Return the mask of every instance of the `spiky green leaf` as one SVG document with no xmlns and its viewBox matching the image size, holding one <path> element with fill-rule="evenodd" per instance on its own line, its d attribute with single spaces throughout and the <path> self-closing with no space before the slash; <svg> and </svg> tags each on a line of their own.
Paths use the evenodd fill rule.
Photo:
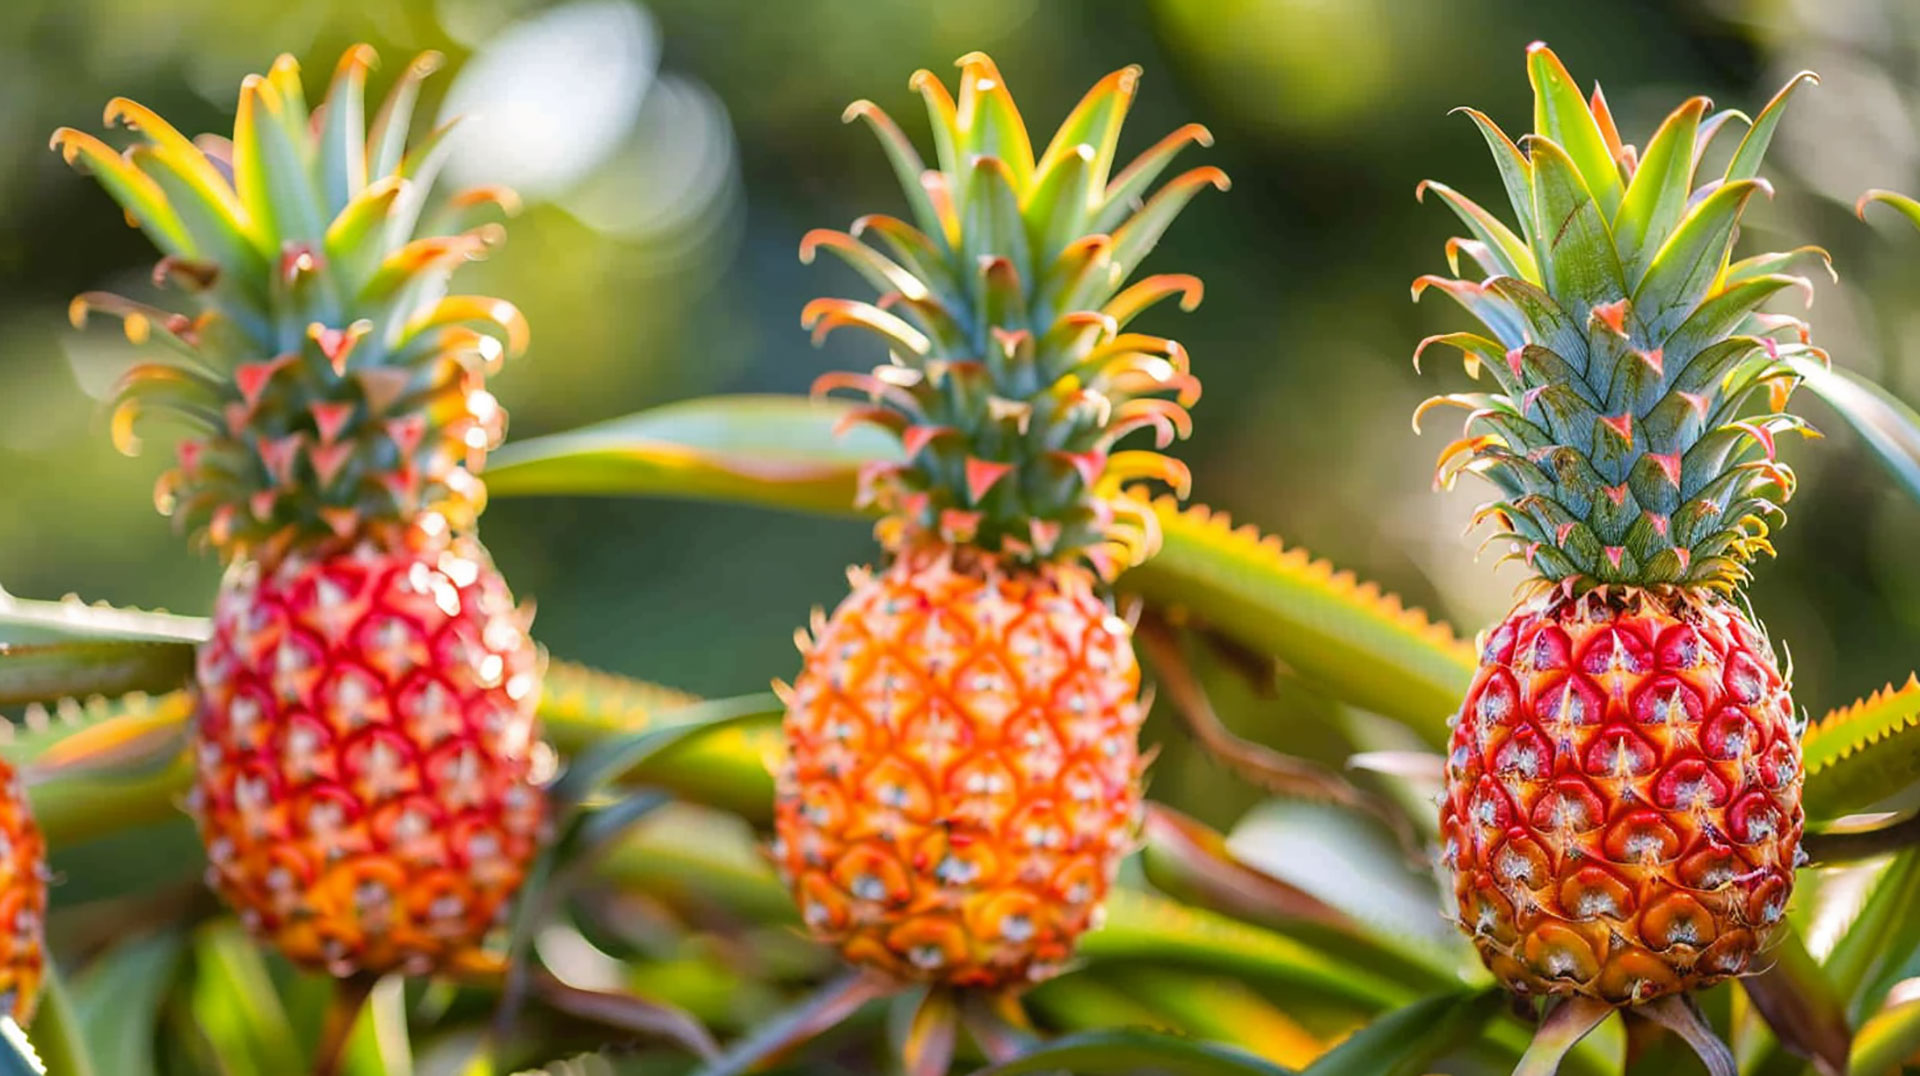
<svg viewBox="0 0 1920 1076">
<path fill-rule="evenodd" d="M 1832 711 L 1808 728 L 1801 747 L 1806 773 L 1803 800 L 1809 819 L 1826 820 L 1870 809 L 1876 804 L 1920 783 L 1920 680 L 1910 675 L 1906 683 L 1897 688 L 1891 685 L 1847 707 Z"/>
</svg>

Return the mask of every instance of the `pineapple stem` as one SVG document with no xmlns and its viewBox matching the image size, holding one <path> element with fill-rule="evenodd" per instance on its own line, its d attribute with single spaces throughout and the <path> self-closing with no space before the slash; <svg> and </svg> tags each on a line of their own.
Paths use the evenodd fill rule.
<svg viewBox="0 0 1920 1076">
<path fill-rule="evenodd" d="M 1730 1049 L 1713 1030 L 1689 995 L 1668 995 L 1632 1010 L 1676 1033 L 1694 1050 L 1711 1076 L 1739 1076 L 1735 1059 Z"/>
<path fill-rule="evenodd" d="M 1015 1060 L 1034 1046 L 1039 1040 L 1016 997 L 1010 993 L 988 995 L 973 991 L 962 996 L 960 1003 L 960 1017 L 970 1037 L 988 1060 L 996 1065 Z"/>
<path fill-rule="evenodd" d="M 954 1056 L 959 1032 L 959 1011 L 955 992 L 950 988 L 936 984 L 915 997 L 909 994 L 901 999 L 908 1005 L 906 1022 L 899 1047 L 902 1076 L 946 1076 Z"/>
<path fill-rule="evenodd" d="M 314 1058 L 313 1076 L 336 1076 L 355 1025 L 377 980 L 377 976 L 360 973 L 335 980 Z"/>
<path fill-rule="evenodd" d="M 1612 1006 L 1596 999 L 1575 996 L 1568 998 L 1554 1006 L 1541 1021 L 1530 1046 L 1513 1072 L 1513 1076 L 1555 1076 L 1566 1053 L 1615 1011 Z"/>
<path fill-rule="evenodd" d="M 866 1004 L 895 992 L 900 985 L 870 972 L 855 971 L 831 982 L 736 1043 L 719 1058 L 699 1070 L 698 1076 L 739 1076 L 836 1026 Z"/>
</svg>

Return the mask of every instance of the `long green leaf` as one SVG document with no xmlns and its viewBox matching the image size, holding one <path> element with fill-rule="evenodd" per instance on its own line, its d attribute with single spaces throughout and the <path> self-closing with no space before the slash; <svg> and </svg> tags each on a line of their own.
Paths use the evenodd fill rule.
<svg viewBox="0 0 1920 1076">
<path fill-rule="evenodd" d="M 694 704 L 678 715 L 663 716 L 660 727 L 603 740 L 577 755 L 549 794 L 563 810 L 582 803 L 605 786 L 630 773 L 662 753 L 701 735 L 777 718 L 785 711 L 778 699 L 768 693 Z"/>
<path fill-rule="evenodd" d="M 1876 1013 L 1863 1024 L 1855 1038 L 1848 1068 L 1849 1076 L 1890 1076 L 1901 1071 L 1901 1064 L 1920 1050 L 1920 997 L 1911 997 L 1906 1000 L 1891 1004 Z"/>
<path fill-rule="evenodd" d="M 1782 358 L 1803 380 L 1803 384 L 1835 410 L 1855 431 L 1909 495 L 1920 501 L 1920 414 L 1876 383 L 1850 370 L 1830 366 L 1811 356 L 1787 355 Z"/>
<path fill-rule="evenodd" d="M 1108 961 L 1143 962 L 1150 965 L 1201 968 L 1308 994 L 1329 1003 L 1343 1003 L 1370 1010 L 1413 1001 L 1413 990 L 1401 982 L 1357 968 L 1285 936 L 1132 888 L 1118 887 L 1109 894 L 1104 925 L 1083 937 L 1079 956 L 1095 965 Z"/>
<path fill-rule="evenodd" d="M 37 1014 L 34 1019 L 33 1040 L 48 1071 L 63 1076 L 120 1076 L 115 1072 L 104 1071 L 96 1064 L 79 1016 L 55 962 L 49 959 Z"/>
<path fill-rule="evenodd" d="M 1920 917 L 1912 916 L 1912 909 L 1920 899 L 1920 851 L 1910 849 L 1895 857 L 1873 880 L 1872 887 L 1840 939 L 1826 956 L 1824 970 L 1849 1008 L 1849 1015 L 1857 1018 L 1879 1000 L 1873 987 L 1893 968 L 1899 968 L 1920 944 Z"/>
<path fill-rule="evenodd" d="M 192 675 L 195 646 L 207 637 L 207 623 L 201 619 L 86 605 L 76 601 L 53 602 L 22 600 L 0 592 L 0 706 L 96 695 L 116 695 L 139 690 L 164 691 L 180 686 Z"/>
<path fill-rule="evenodd" d="M 190 1004 L 198 1026 L 219 1057 L 227 1076 L 286 1076 L 306 1070 L 293 1029 L 258 950 L 233 920 L 223 920 L 201 929 L 195 943 L 195 975 Z"/>
<path fill-rule="evenodd" d="M 1899 689 L 1890 686 L 1848 706 L 1831 712 L 1809 727 L 1801 744 L 1806 775 L 1802 798 L 1809 818 L 1819 821 L 1864 811 L 1920 782 L 1920 680 L 1911 675 Z"/>
<path fill-rule="evenodd" d="M 783 396 L 741 396 L 681 401 L 579 430 L 507 445 L 492 456 L 485 477 L 492 495 L 629 494 L 744 502 L 849 515 L 853 510 L 856 470 L 862 462 L 898 455 L 898 445 L 880 431 L 861 425 L 836 438 L 832 425 L 844 412 L 844 405 Z"/>
<path fill-rule="evenodd" d="M 176 972 L 184 946 L 183 936 L 172 931 L 124 941 L 88 967 L 74 982 L 74 999 L 83 1031 L 102 1072 L 120 1076 L 152 1076 L 155 1072 L 153 1040 L 161 1005 Z"/>
<path fill-rule="evenodd" d="M 1259 651 L 1281 657 L 1304 681 L 1339 698 L 1410 724 L 1432 745 L 1446 742 L 1445 720 L 1456 709 L 1477 664 L 1472 649 L 1445 628 L 1376 587 L 1247 527 L 1235 528 L 1225 516 L 1163 499 L 1154 505 L 1165 537 L 1159 555 L 1122 576 L 1120 588 L 1175 608 Z M 838 442 L 831 431 L 849 404 L 744 396 L 687 401 L 582 431 L 521 442 L 499 452 L 487 478 L 495 495 L 609 494 L 696 497 L 768 507 L 847 513 L 851 507 L 859 465 L 895 453 L 886 437 L 854 434 Z"/>
<path fill-rule="evenodd" d="M 1500 991 L 1482 991 L 1477 993 L 1424 999 L 1373 1022 L 1307 1068 L 1302 1076 L 1422 1076 L 1436 1060 L 1478 1035 L 1483 1027 L 1502 1010 L 1504 998 Z"/>
<path fill-rule="evenodd" d="M 1127 1076 L 1131 1074 L 1166 1074 L 1170 1076 L 1287 1076 L 1291 1071 L 1235 1049 L 1145 1030 L 1121 1029 L 1082 1033 L 1050 1042 L 1015 1060 L 980 1070 L 974 1076 L 1020 1076 L 1024 1074 L 1071 1072 L 1079 1076 Z"/>
</svg>

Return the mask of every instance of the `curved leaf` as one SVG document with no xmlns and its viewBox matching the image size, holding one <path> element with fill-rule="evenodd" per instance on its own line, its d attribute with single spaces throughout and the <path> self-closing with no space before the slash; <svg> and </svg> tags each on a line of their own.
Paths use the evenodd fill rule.
<svg viewBox="0 0 1920 1076">
<path fill-rule="evenodd" d="M 1185 906 L 1140 890 L 1117 886 L 1108 896 L 1104 925 L 1083 937 L 1078 954 L 1095 966 L 1104 961 L 1138 961 L 1158 966 L 1198 967 L 1298 992 L 1317 1000 L 1351 1004 L 1369 1010 L 1403 1004 L 1413 999 L 1411 988 L 1397 980 L 1364 970 L 1319 952 L 1291 938 L 1206 911 Z"/>
<path fill-rule="evenodd" d="M 294 1030 L 259 951 L 234 920 L 221 920 L 201 929 L 195 939 L 194 980 L 189 1002 L 198 1026 L 230 1076 L 286 1076 L 306 1069 Z"/>
<path fill-rule="evenodd" d="M 1855 431 L 1909 495 L 1920 501 L 1920 414 L 1874 382 L 1850 370 L 1830 366 L 1809 355 L 1782 355 L 1780 359 L 1802 379 L 1803 385 L 1832 407 Z"/>
<path fill-rule="evenodd" d="M 485 478 L 489 492 L 495 496 L 573 494 L 635 494 L 742 502 L 841 514 L 853 513 L 857 467 L 865 461 L 899 455 L 897 442 L 874 428 L 857 426 L 836 437 L 832 428 L 845 409 L 837 404 L 785 396 L 738 396 L 684 400 L 575 431 L 509 444 L 492 455 Z"/>
<path fill-rule="evenodd" d="M 1019 1076 L 1025 1074 L 1071 1072 L 1079 1076 L 1124 1076 L 1151 1073 L 1172 1076 L 1287 1076 L 1291 1071 L 1232 1048 L 1145 1030 L 1123 1029 L 1083 1033 L 1054 1040 L 1012 1061 L 979 1070 L 974 1076 Z"/>
<path fill-rule="evenodd" d="M 1302 1076 L 1421 1076 L 1439 1058 L 1478 1035 L 1484 1026 L 1501 1012 L 1505 999 L 1500 991 L 1482 992 L 1425 999 L 1376 1020 L 1307 1068 Z"/>
<path fill-rule="evenodd" d="M 1121 577 L 1120 588 L 1183 611 L 1261 653 L 1281 657 L 1304 681 L 1339 698 L 1410 724 L 1432 745 L 1446 742 L 1445 721 L 1456 709 L 1477 664 L 1473 650 L 1450 631 L 1373 585 L 1202 508 L 1181 509 L 1170 497 L 1154 504 L 1165 539 L 1158 556 Z M 681 496 L 845 514 L 851 510 L 859 465 L 898 453 L 888 437 L 856 427 L 841 441 L 832 432 L 851 407 L 845 403 L 745 396 L 686 401 L 575 433 L 539 438 L 503 448 L 488 475 L 489 490 L 497 496 L 568 494 Z"/>
<path fill-rule="evenodd" d="M 38 1010 L 34 1019 L 33 1041 L 48 1071 L 63 1076 L 95 1076 L 102 1071 L 95 1061 L 80 1019 L 55 961 L 49 957 Z M 104 1076 L 119 1076 L 119 1073 L 108 1073 Z"/>
<path fill-rule="evenodd" d="M 1902 1063 L 1920 1051 L 1920 997 L 1903 990 L 1904 1000 L 1891 1002 L 1864 1023 L 1855 1037 L 1847 1071 L 1853 1076 L 1889 1076 L 1900 1071 Z M 1914 986 L 1916 981 L 1910 980 L 1904 986 Z"/>
<path fill-rule="evenodd" d="M 745 724 L 777 719 L 785 709 L 774 695 L 762 694 L 698 703 L 674 713 L 662 716 L 658 727 L 601 740 L 576 756 L 549 793 L 561 812 L 572 809 L 609 784 L 622 778 L 665 752 L 703 734 L 738 728 Z"/>
<path fill-rule="evenodd" d="M 184 947 L 184 937 L 173 931 L 122 942 L 87 968 L 73 984 L 74 1001 L 84 1035 L 103 1071 L 118 1076 L 152 1076 L 155 1072 L 153 1034 L 164 998 L 177 970 Z"/>
<path fill-rule="evenodd" d="M 116 695 L 138 690 L 165 691 L 182 685 L 193 673 L 194 647 L 208 636 L 207 622 L 202 619 L 86 605 L 76 600 L 54 602 L 22 600 L 0 592 L 0 706 L 96 695 Z"/>
<path fill-rule="evenodd" d="M 1898 689 L 1891 685 L 1849 706 L 1831 712 L 1807 729 L 1802 745 L 1806 775 L 1802 798 L 1810 819 L 1823 820 L 1859 812 L 1920 783 L 1920 679 L 1912 676 Z"/>
</svg>

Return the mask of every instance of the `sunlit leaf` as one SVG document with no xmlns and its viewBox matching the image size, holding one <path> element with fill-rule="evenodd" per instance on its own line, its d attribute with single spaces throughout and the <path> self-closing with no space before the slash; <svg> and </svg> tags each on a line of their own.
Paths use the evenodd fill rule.
<svg viewBox="0 0 1920 1076">
<path fill-rule="evenodd" d="M 977 1071 L 976 1076 L 1014 1076 L 1071 1072 L 1079 1076 L 1128 1076 L 1132 1074 L 1165 1074 L 1169 1076 L 1287 1076 L 1291 1071 L 1233 1048 L 1135 1028 L 1081 1033 L 1049 1042 L 1014 1060 Z"/>
<path fill-rule="evenodd" d="M 1900 1066 L 1920 1050 L 1920 980 L 1907 980 L 1896 988 L 1886 1005 L 1864 1022 L 1854 1040 L 1848 1071 L 1855 1076 L 1885 1076 L 1900 1071 Z"/>
<path fill-rule="evenodd" d="M 1328 1003 L 1344 1003 L 1370 1010 L 1413 1001 L 1411 987 L 1391 978 L 1361 969 L 1285 936 L 1199 909 L 1184 906 L 1141 890 L 1119 887 L 1109 894 L 1104 925 L 1083 937 L 1078 955 L 1093 964 L 1109 961 L 1141 962 L 1155 966 L 1204 969 L 1307 994 Z"/>
<path fill-rule="evenodd" d="M 413 1076 L 414 1067 L 407 1022 L 403 977 L 391 974 L 375 984 L 360 1011 L 342 1052 L 340 1070 L 343 1076 Z"/>
<path fill-rule="evenodd" d="M 1782 360 L 1802 379 L 1805 387 L 1820 397 L 1850 425 L 1909 495 L 1920 500 L 1920 414 L 1877 384 L 1855 372 L 1803 355 L 1782 355 Z"/>
<path fill-rule="evenodd" d="M 0 706 L 94 695 L 115 695 L 138 690 L 165 691 L 182 685 L 192 674 L 194 647 L 207 637 L 207 623 L 199 619 L 86 605 L 77 601 L 46 602 L 17 599 L 0 591 Z"/>
<path fill-rule="evenodd" d="M 1889 686 L 1849 706 L 1831 712 L 1809 727 L 1801 744 L 1806 773 L 1802 799 L 1810 819 L 1824 820 L 1871 809 L 1874 805 L 1920 783 L 1920 680 L 1912 676 L 1900 688 Z"/>
<path fill-rule="evenodd" d="M 1154 505 L 1165 538 L 1159 555 L 1121 578 L 1119 587 L 1185 613 L 1260 653 L 1281 657 L 1302 680 L 1346 701 L 1409 723 L 1432 745 L 1446 742 L 1445 720 L 1457 707 L 1476 665 L 1473 651 L 1450 631 L 1379 588 L 1203 508 L 1184 509 L 1167 498 Z M 859 465 L 897 453 L 889 438 L 857 426 L 840 440 L 831 431 L 850 409 L 848 404 L 777 397 L 739 396 L 686 401 L 584 430 L 521 442 L 497 452 L 486 478 L 496 496 L 582 494 L 685 497 L 844 514 L 851 510 Z"/>
<path fill-rule="evenodd" d="M 200 929 L 194 943 L 194 978 L 189 1002 L 198 1027 L 221 1060 L 226 1076 L 286 1076 L 306 1070 L 293 1028 L 272 983 L 259 950 L 233 920 L 222 920 Z"/>
<path fill-rule="evenodd" d="M 491 456 L 485 478 L 492 495 L 636 494 L 727 501 L 845 514 L 853 512 L 856 469 L 865 461 L 899 454 L 893 439 L 870 427 L 857 427 L 836 438 L 832 426 L 842 412 L 841 405 L 783 396 L 739 396 L 682 401 L 576 431 L 509 444 Z"/>
<path fill-rule="evenodd" d="M 785 711 L 781 703 L 769 693 L 693 704 L 680 714 L 662 717 L 657 728 L 604 739 L 577 755 L 549 794 L 562 809 L 582 802 L 608 784 L 630 773 L 664 752 L 702 736 L 747 724 L 775 720 Z"/>
<path fill-rule="evenodd" d="M 1875 986 L 1896 973 L 1920 944 L 1920 919 L 1911 912 L 1920 899 L 1920 851 L 1909 850 L 1898 855 L 1874 877 L 1870 890 L 1847 927 L 1824 960 L 1824 970 L 1853 1017 L 1862 1016 L 1880 996 Z"/>
<path fill-rule="evenodd" d="M 1479 1034 L 1480 1030 L 1503 1010 L 1504 998 L 1499 991 L 1484 991 L 1472 994 L 1444 996 L 1422 1000 L 1376 1020 L 1307 1068 L 1302 1076 L 1422 1076 L 1436 1060 Z"/>
</svg>

